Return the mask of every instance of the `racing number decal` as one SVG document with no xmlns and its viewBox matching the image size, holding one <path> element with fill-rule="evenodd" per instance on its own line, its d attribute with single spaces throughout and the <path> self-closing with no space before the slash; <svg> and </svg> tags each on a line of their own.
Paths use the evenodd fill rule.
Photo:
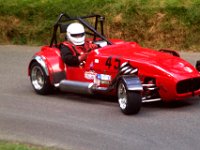
<svg viewBox="0 0 200 150">
<path fill-rule="evenodd" d="M 112 57 L 108 57 L 108 59 L 106 61 L 105 65 L 108 66 L 109 69 L 112 65 L 112 62 L 111 64 Z"/>
<path fill-rule="evenodd" d="M 115 61 L 115 66 L 114 67 L 115 69 L 119 69 L 120 67 L 121 62 L 120 59 L 116 58 Z"/>
<path fill-rule="evenodd" d="M 116 58 L 115 57 L 114 62 L 112 62 L 113 58 L 112 57 L 108 57 L 108 59 L 107 59 L 105 64 L 110 70 L 111 65 L 112 67 L 113 65 L 114 69 L 119 69 L 120 67 L 121 62 L 120 59 Z"/>
</svg>

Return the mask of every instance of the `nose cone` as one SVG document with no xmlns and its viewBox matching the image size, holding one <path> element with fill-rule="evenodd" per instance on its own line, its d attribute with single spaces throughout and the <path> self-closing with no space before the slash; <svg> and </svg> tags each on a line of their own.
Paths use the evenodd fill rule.
<svg viewBox="0 0 200 150">
<path fill-rule="evenodd" d="M 165 71 L 170 75 L 177 79 L 182 80 L 187 79 L 185 78 L 190 78 L 194 77 L 199 76 L 199 72 L 195 69 L 195 67 L 191 65 L 191 64 L 184 60 L 178 57 L 171 56 L 167 56 L 169 57 L 163 58 L 163 60 L 159 62 L 160 61 L 156 62 L 159 63 L 156 65 L 163 69 L 163 71 Z"/>
</svg>

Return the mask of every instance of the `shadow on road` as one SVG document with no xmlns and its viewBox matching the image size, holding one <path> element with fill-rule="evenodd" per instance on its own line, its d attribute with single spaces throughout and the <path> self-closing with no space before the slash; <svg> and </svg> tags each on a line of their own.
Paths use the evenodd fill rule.
<svg viewBox="0 0 200 150">
<path fill-rule="evenodd" d="M 104 95 L 100 94 L 89 95 L 85 94 L 78 94 L 72 93 L 62 92 L 58 90 L 54 92 L 51 96 L 52 97 L 54 97 L 65 100 L 73 101 L 85 103 L 103 103 L 101 102 L 116 103 L 117 101 L 117 97 L 113 96 Z"/>
<path fill-rule="evenodd" d="M 100 94 L 91 95 L 79 94 L 69 93 L 58 91 L 57 91 L 53 93 L 55 94 L 49 95 L 52 97 L 59 98 L 57 99 L 68 101 L 72 101 L 80 103 L 99 104 L 106 105 L 110 104 L 114 104 L 118 105 L 117 101 L 117 97 L 113 96 L 104 95 Z M 186 108 L 198 105 L 200 98 L 197 96 L 195 97 L 179 101 L 165 102 L 162 101 L 145 103 L 142 104 L 143 109 L 147 108 L 150 109 L 169 109 Z"/>
<path fill-rule="evenodd" d="M 199 97 L 194 97 L 192 98 L 191 98 L 183 100 L 177 101 L 165 102 L 161 101 L 148 103 L 144 103 L 143 106 L 143 107 L 150 108 L 156 108 L 154 107 L 158 108 L 171 109 L 173 109 L 185 107 L 189 107 L 194 105 L 198 105 L 196 104 L 199 103 L 199 99 L 200 101 Z"/>
</svg>

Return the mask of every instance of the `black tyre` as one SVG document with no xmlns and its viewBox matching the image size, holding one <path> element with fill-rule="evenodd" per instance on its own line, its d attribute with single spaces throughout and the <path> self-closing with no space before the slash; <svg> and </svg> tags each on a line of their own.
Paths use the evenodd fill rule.
<svg viewBox="0 0 200 150">
<path fill-rule="evenodd" d="M 136 114 L 140 111 L 142 103 L 142 97 L 140 93 L 135 91 L 131 91 L 127 90 L 127 88 L 124 82 L 121 80 L 118 85 L 117 91 L 118 95 L 118 101 L 120 108 L 123 113 L 127 115 Z"/>
<path fill-rule="evenodd" d="M 39 63 L 35 62 L 33 62 L 30 69 L 30 77 L 31 83 L 33 87 L 36 92 L 37 93 L 43 95 L 49 94 L 52 93 L 53 89 L 53 85 L 51 85 L 49 78 L 46 74 L 44 70 Z"/>
</svg>

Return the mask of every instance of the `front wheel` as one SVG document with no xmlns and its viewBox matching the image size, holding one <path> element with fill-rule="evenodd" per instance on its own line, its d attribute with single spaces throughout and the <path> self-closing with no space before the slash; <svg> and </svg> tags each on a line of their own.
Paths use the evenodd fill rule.
<svg viewBox="0 0 200 150">
<path fill-rule="evenodd" d="M 49 78 L 46 74 L 44 70 L 39 63 L 35 62 L 31 65 L 30 70 L 30 77 L 31 83 L 33 87 L 36 92 L 37 93 L 43 95 L 49 94 L 53 91 L 53 87 L 50 82 Z"/>
<path fill-rule="evenodd" d="M 124 82 L 121 80 L 118 85 L 117 94 L 118 92 L 118 101 L 120 108 L 123 113 L 127 115 L 136 114 L 140 111 L 142 103 L 142 98 L 141 94 L 136 92 L 137 91 L 131 91 L 127 90 L 127 88 Z"/>
</svg>

